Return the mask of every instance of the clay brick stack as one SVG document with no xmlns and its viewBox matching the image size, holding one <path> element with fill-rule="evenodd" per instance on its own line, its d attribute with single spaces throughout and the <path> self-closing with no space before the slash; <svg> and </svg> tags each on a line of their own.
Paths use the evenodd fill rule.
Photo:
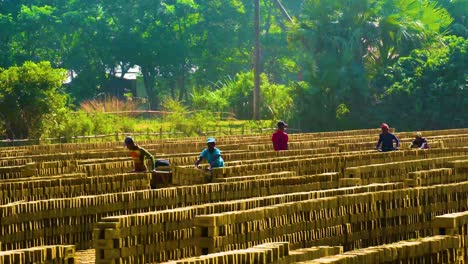
<svg viewBox="0 0 468 264">
<path fill-rule="evenodd" d="M 227 166 L 208 172 L 194 168 L 193 163 L 206 144 L 205 137 L 164 140 L 135 140 L 157 157 L 171 160 L 169 187 L 150 190 L 151 173 L 127 173 L 133 169 L 133 162 L 121 142 L 41 145 L 1 148 L 0 156 L 0 257 L 12 254 L 21 261 L 32 256 L 45 263 L 44 256 L 54 258 L 51 263 L 73 263 L 72 254 L 60 254 L 58 249 L 44 248 L 74 245 L 78 250 L 96 248 L 96 263 L 146 263 L 176 260 L 199 263 L 250 261 L 281 263 L 316 261 L 339 261 L 334 263 L 379 263 L 381 258 L 393 262 L 403 262 L 402 256 L 417 264 L 421 259 L 451 263 L 466 256 L 465 224 L 460 220 L 447 227 L 434 227 L 441 215 L 468 211 L 468 129 L 423 131 L 423 135 L 430 140 L 431 150 L 405 149 L 387 153 L 373 151 L 380 129 L 363 130 L 316 133 L 290 134 L 290 150 L 278 152 L 271 150 L 271 135 L 247 135 L 216 137 Z M 404 146 L 414 139 L 414 132 L 397 133 Z M 446 235 L 436 236 L 444 228 Z M 455 249 L 456 240 L 463 246 Z"/>
<path fill-rule="evenodd" d="M 460 241 L 460 248 L 457 254 L 460 258 L 466 260 L 468 257 L 468 211 L 463 211 L 465 212 L 460 212 L 438 216 L 434 219 L 432 226 L 434 234 L 456 236 Z"/>
<path fill-rule="evenodd" d="M 326 247 L 328 246 L 307 248 L 296 250 L 289 250 L 289 242 L 274 242 L 258 245 L 247 249 L 239 250 L 235 250 L 211 254 L 190 258 L 168 262 L 166 262 L 167 264 L 171 263 L 178 264 L 201 263 L 217 263 L 221 264 L 236 263 L 296 263 L 342 253 L 342 247 Z"/>
<path fill-rule="evenodd" d="M 465 260 L 456 253 L 460 250 L 460 242 L 458 237 L 454 236 L 431 236 L 409 241 L 405 241 L 379 246 L 365 248 L 346 252 L 332 256 L 327 256 L 309 261 L 299 262 L 310 264 L 353 264 L 372 263 L 374 264 L 395 263 L 464 263 Z"/>
<path fill-rule="evenodd" d="M 0 251 L 0 263 L 5 264 L 28 264 L 32 263 L 51 264 L 74 264 L 75 262 L 74 253 L 75 255 L 75 247 L 71 245 L 66 246 L 58 245 L 53 245 L 49 246 L 43 246 L 35 247 L 24 249 L 13 250 L 7 251 Z"/>
<path fill-rule="evenodd" d="M 95 247 L 97 252 L 103 251 L 102 255 L 97 253 L 96 258 L 99 263 L 128 262 L 136 262 L 140 261 L 155 262 L 198 256 L 204 252 L 209 253 L 202 246 L 204 234 L 210 234 L 202 230 L 195 225 L 196 217 L 212 214 L 221 214 L 227 212 L 235 212 L 245 210 L 252 210 L 266 206 L 279 206 L 283 204 L 295 203 L 306 200 L 361 193 L 371 191 L 394 190 L 402 187 L 402 184 L 384 184 L 379 185 L 321 191 L 295 193 L 253 198 L 215 203 L 205 203 L 194 206 L 181 207 L 176 209 L 155 211 L 145 213 L 133 214 L 104 218 L 97 225 L 94 231 Z M 125 243 L 111 248 L 112 240 L 125 241 Z M 106 232 L 110 234 L 118 234 L 118 238 L 105 239 Z M 256 241 L 252 241 L 249 246 L 257 245 Z M 266 242 L 279 242 L 283 240 L 279 239 Z M 97 244 L 95 239 L 100 240 Z"/>
</svg>

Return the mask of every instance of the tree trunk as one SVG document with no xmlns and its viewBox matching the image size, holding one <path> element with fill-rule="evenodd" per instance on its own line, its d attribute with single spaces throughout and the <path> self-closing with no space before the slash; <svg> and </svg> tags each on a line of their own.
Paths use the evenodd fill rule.
<svg viewBox="0 0 468 264">
<path fill-rule="evenodd" d="M 185 78 L 185 74 L 182 73 L 182 74 L 178 79 L 179 97 L 179 101 L 184 101 L 182 100 L 186 99 L 186 95 Z"/>
<path fill-rule="evenodd" d="M 254 0 L 255 5 L 254 28 L 255 32 L 254 36 L 255 41 L 254 56 L 254 80 L 253 103 L 253 120 L 258 120 L 259 116 L 259 109 L 260 87 L 260 60 L 259 25 L 259 18 L 260 14 L 259 5 L 259 0 Z"/>
<path fill-rule="evenodd" d="M 153 110 L 157 110 L 159 107 L 160 100 L 157 96 L 157 93 L 155 83 L 155 73 L 148 67 L 142 67 L 141 69 L 143 77 L 144 86 L 149 98 L 148 97 L 150 104 L 150 109 Z"/>
</svg>

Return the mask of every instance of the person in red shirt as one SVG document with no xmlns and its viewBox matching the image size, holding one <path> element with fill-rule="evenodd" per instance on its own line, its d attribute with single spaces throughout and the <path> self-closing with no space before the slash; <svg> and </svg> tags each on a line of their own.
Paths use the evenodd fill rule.
<svg viewBox="0 0 468 264">
<path fill-rule="evenodd" d="M 283 121 L 279 121 L 277 125 L 278 129 L 274 134 L 273 132 L 272 138 L 273 146 L 275 151 L 288 150 L 288 134 L 284 131 L 287 126 L 287 124 Z"/>
</svg>

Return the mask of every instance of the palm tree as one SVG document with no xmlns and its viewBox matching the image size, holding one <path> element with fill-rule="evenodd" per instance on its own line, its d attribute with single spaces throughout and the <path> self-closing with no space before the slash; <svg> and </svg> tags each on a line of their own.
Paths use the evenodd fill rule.
<svg viewBox="0 0 468 264">
<path fill-rule="evenodd" d="M 373 22 L 375 26 L 375 38 L 373 43 L 369 50 L 368 58 L 375 69 L 386 67 L 396 61 L 399 57 L 408 55 L 413 49 L 420 48 L 430 43 L 435 38 L 441 35 L 440 30 L 448 26 L 453 21 L 449 13 L 443 7 L 438 7 L 435 2 L 426 0 L 375 0 L 373 4 L 374 8 Z"/>
</svg>

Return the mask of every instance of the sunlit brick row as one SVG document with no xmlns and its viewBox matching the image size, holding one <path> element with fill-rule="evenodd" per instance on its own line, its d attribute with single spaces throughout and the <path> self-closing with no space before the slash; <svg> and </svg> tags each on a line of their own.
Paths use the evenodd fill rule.
<svg viewBox="0 0 468 264">
<path fill-rule="evenodd" d="M 209 252 L 216 252 L 229 250 L 233 247 L 248 248 L 247 242 L 263 243 L 265 239 L 278 237 L 290 242 L 292 246 L 300 245 L 307 240 L 309 246 L 313 240 L 320 246 L 322 239 L 327 239 L 328 245 L 344 245 L 346 250 L 392 242 L 432 234 L 430 223 L 435 216 L 451 212 L 461 211 L 468 207 L 468 182 L 455 184 L 373 193 L 367 193 L 302 201 L 239 211 L 234 211 L 211 215 L 202 215 L 196 216 L 195 222 L 205 236 L 199 243 L 201 247 L 208 248 Z"/>
<path fill-rule="evenodd" d="M 395 243 L 365 248 L 346 252 L 332 256 L 327 256 L 313 260 L 300 263 L 315 264 L 352 264 L 373 263 L 373 264 L 396 263 L 464 263 L 464 257 L 458 254 L 461 245 L 458 237 L 454 236 L 431 236 L 414 240 L 402 241 Z"/>
<path fill-rule="evenodd" d="M 87 177 L 83 172 L 74 174 L 27 179 L 22 179 L 7 181 L 7 180 L 0 182 L 0 204 L 5 204 L 18 201 L 31 201 L 44 199 L 72 197 L 82 195 L 91 195 L 130 191 L 148 189 L 151 173 L 137 173 L 125 174 L 107 175 L 91 177 Z"/>
<path fill-rule="evenodd" d="M 166 209 L 189 205 L 254 197 L 268 194 L 270 189 L 275 192 L 281 192 L 286 193 L 290 191 L 290 187 L 284 186 L 282 190 L 273 184 L 266 184 L 267 188 L 261 187 L 263 183 L 269 183 L 265 181 L 256 181 L 212 184 L 131 192 L 115 193 L 91 196 L 23 202 L 0 206 L 0 230 L 1 234 L 0 241 L 6 249 L 37 246 L 47 244 L 76 244 L 80 249 L 91 247 L 91 233 L 93 224 L 103 217 L 121 214 L 144 212 L 160 209 Z M 397 185 L 400 189 L 402 184 L 391 184 L 393 190 Z M 368 190 L 364 188 L 360 190 Z"/>
<path fill-rule="evenodd" d="M 49 246 L 44 246 L 27 248 L 23 249 L 4 251 L 0 251 L 0 263 L 5 264 L 21 264 L 42 263 L 47 264 L 51 263 L 58 264 L 75 264 L 75 247 L 71 245 L 51 245 Z"/>
<path fill-rule="evenodd" d="M 159 211 L 128 215 L 121 215 L 105 218 L 99 222 L 95 231 L 95 250 L 108 250 L 96 255 L 98 260 L 114 261 L 116 259 L 125 263 L 136 263 L 142 259 L 153 261 L 163 261 L 199 255 L 201 249 L 199 245 L 201 233 L 195 233 L 194 217 L 198 215 L 250 209 L 264 206 L 328 197 L 371 191 L 386 190 L 393 190 L 402 186 L 401 184 L 385 184 L 378 185 L 310 192 L 293 193 L 244 199 L 210 204 L 204 203 L 199 205 L 169 210 Z M 111 237 L 119 234 L 119 238 Z M 107 234 L 110 239 L 105 239 Z M 119 253 L 120 257 L 116 258 Z"/>
<path fill-rule="evenodd" d="M 422 170 L 408 173 L 407 177 L 404 181 L 407 186 L 410 187 L 427 186 L 437 184 L 444 184 L 464 181 L 468 178 L 461 174 L 455 174 L 455 170 L 451 168 L 442 168 L 438 169 Z"/>
<path fill-rule="evenodd" d="M 338 147 L 341 153 L 342 152 L 356 151 L 363 150 L 372 150 L 374 149 L 376 145 L 376 140 L 369 142 L 354 143 L 350 143 L 338 144 Z M 444 148 L 444 141 L 442 140 L 430 140 L 430 146 L 432 149 L 436 148 Z M 400 140 L 400 145 L 402 149 L 409 148 L 406 146 L 410 145 L 413 139 L 410 139 L 406 140 Z"/>
<path fill-rule="evenodd" d="M 13 156 L 18 156 L 28 154 L 33 155 L 38 153 L 44 153 L 71 152 L 88 150 L 93 151 L 97 149 L 107 149 L 118 148 L 122 146 L 121 142 L 115 142 L 85 143 L 67 143 L 43 145 L 17 146 L 13 147 L 5 147 L 0 156 L 4 157 Z M 303 140 L 309 138 L 324 138 L 350 136 L 375 136 L 380 133 L 380 129 L 365 129 L 361 130 L 355 130 L 328 132 L 293 134 L 290 135 L 291 141 L 298 140 Z M 250 141 L 263 140 L 267 141 L 270 139 L 270 135 L 257 135 L 253 136 L 243 135 L 235 136 L 218 137 L 217 140 L 220 144 L 227 144 L 231 142 L 239 142 L 239 139 Z M 206 138 L 200 137 L 188 138 L 190 139 L 162 140 L 157 139 L 151 140 L 143 140 L 139 143 L 146 144 L 156 144 L 160 145 L 167 141 L 167 144 L 173 144 L 178 142 L 182 144 L 191 143 L 201 141 L 201 147 Z M 448 130 L 421 131 L 425 136 L 459 134 L 468 134 L 468 129 L 452 129 Z M 397 134 L 401 137 L 414 137 L 414 132 L 401 132 Z"/>
<path fill-rule="evenodd" d="M 342 247 L 319 247 L 307 248 L 299 250 L 289 250 L 289 242 L 272 242 L 263 244 L 246 249 L 229 251 L 211 254 L 190 258 L 166 262 L 166 264 L 172 263 L 177 264 L 185 264 L 194 263 L 205 264 L 216 263 L 220 264 L 237 263 L 295 263 L 303 261 L 315 259 L 331 255 L 342 253 Z"/>
<path fill-rule="evenodd" d="M 467 158 L 468 156 L 454 156 L 450 157 L 430 158 L 416 160 L 392 162 L 388 163 L 365 165 L 367 166 L 351 167 L 347 167 L 345 170 L 345 178 L 360 178 L 363 184 L 386 182 L 404 182 L 408 173 L 420 170 L 436 169 L 437 168 L 447 167 L 450 161 Z M 460 178 L 461 182 L 464 178 Z"/>
<path fill-rule="evenodd" d="M 32 159 L 28 158 L 8 158 L 4 159 L 0 159 L 0 167 L 16 166 L 20 166 L 25 165 L 30 162 L 32 162 Z"/>
<path fill-rule="evenodd" d="M 468 211 L 463 211 L 465 212 L 460 212 L 438 216 L 436 218 L 433 222 L 433 233 L 441 235 L 451 235 L 456 236 L 460 239 L 460 243 L 462 247 L 458 253 L 464 260 L 468 259 Z"/>
<path fill-rule="evenodd" d="M 343 171 L 345 167 L 384 163 L 425 158 L 439 157 L 468 154 L 468 148 L 454 148 L 454 149 L 414 150 L 401 151 L 389 153 L 381 153 L 377 152 L 367 153 L 343 153 L 339 155 L 320 157 L 316 157 L 297 159 L 284 159 L 276 161 L 259 159 L 251 161 L 242 161 L 235 165 L 222 168 L 213 169 L 210 175 L 191 166 L 179 166 L 174 168 L 173 173 L 173 180 L 175 184 L 185 185 L 188 184 L 197 184 L 207 182 L 207 177 L 211 175 L 213 179 L 219 178 L 236 177 L 240 175 L 252 175 L 264 173 L 287 171 L 294 171 L 299 175 L 315 174 L 333 171 Z"/>
</svg>

